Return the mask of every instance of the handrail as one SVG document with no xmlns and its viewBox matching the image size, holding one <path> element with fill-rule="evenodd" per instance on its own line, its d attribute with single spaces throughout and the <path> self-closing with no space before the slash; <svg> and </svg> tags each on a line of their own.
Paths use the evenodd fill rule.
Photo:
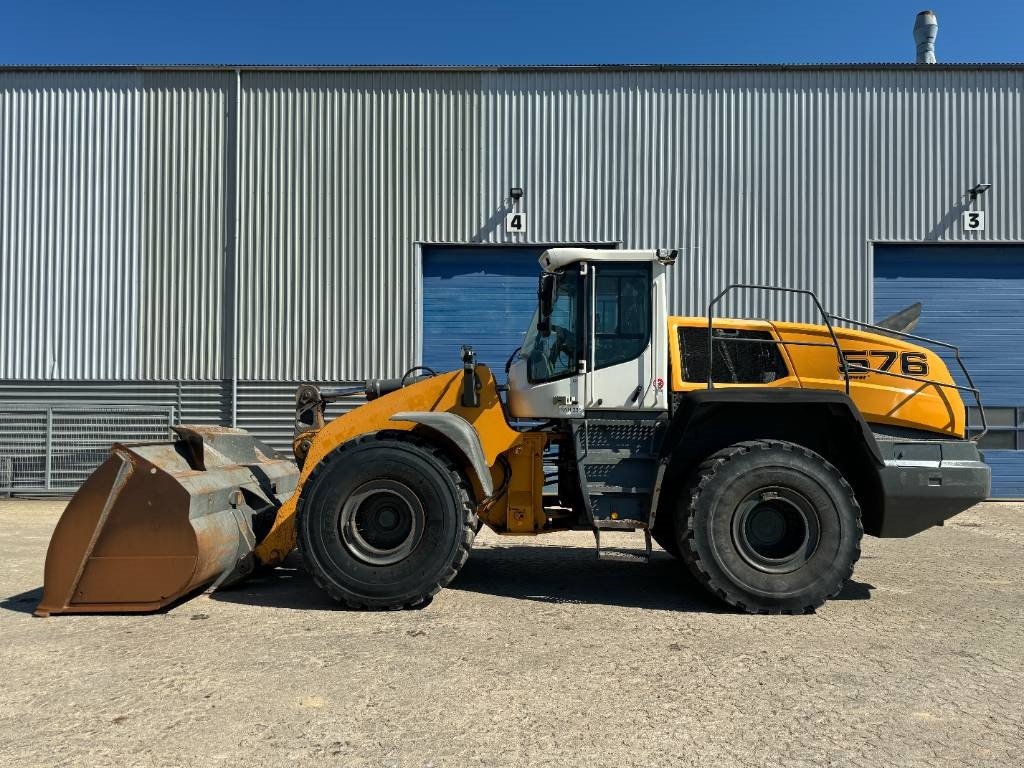
<svg viewBox="0 0 1024 768">
<path fill-rule="evenodd" d="M 810 296 L 823 319 L 833 343 L 788 341 L 781 339 L 753 339 L 718 337 L 719 341 L 727 342 L 769 344 L 788 346 L 810 346 L 833 347 L 836 351 L 844 381 L 846 395 L 850 395 L 850 373 L 874 373 L 972 393 L 978 408 L 982 430 L 968 439 L 975 443 L 986 435 L 989 429 L 980 393 L 960 355 L 960 347 L 949 343 L 860 321 L 826 312 L 816 294 L 810 290 L 751 284 L 730 284 L 708 304 L 708 348 L 707 381 L 708 389 L 713 389 L 714 319 L 713 308 L 733 289 L 744 289 L 772 291 Z M 945 348 L 952 351 L 955 359 L 968 382 L 968 387 L 860 365 L 848 363 L 839 345 L 832 321 L 841 322 L 883 333 Z M 967 428 L 965 412 L 965 433 Z"/>
</svg>

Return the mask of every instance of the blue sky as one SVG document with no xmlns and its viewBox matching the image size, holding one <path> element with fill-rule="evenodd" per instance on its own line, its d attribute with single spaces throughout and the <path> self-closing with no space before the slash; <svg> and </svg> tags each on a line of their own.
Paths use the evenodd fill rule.
<svg viewBox="0 0 1024 768">
<path fill-rule="evenodd" d="M 930 6 L 939 16 L 938 58 L 940 62 L 1024 61 L 1024 3 L 1019 0 L 943 0 L 926 5 L 927 0 L 848 0 L 844 2 L 726 0 L 657 2 L 634 0 L 576 2 L 509 0 L 322 2 L 249 0 L 245 2 L 138 0 L 2 0 L 0 18 L 0 64 L 128 64 L 135 63 L 296 64 L 767 63 L 913 61 L 912 28 L 916 12 Z"/>
</svg>

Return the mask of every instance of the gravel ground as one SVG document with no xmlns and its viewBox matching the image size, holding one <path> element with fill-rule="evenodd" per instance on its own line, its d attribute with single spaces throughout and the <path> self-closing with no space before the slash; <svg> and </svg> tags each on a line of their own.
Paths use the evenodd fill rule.
<svg viewBox="0 0 1024 768">
<path fill-rule="evenodd" d="M 63 503 L 0 500 L 2 568 L 0 572 L 0 753 L 6 765 L 230 766 L 333 765 L 344 766 L 915 765 L 1019 765 L 1024 736 L 1024 505 L 986 504 L 911 540 L 867 540 L 853 582 L 815 616 L 752 617 L 726 612 L 681 581 L 677 564 L 659 550 L 652 563 L 595 560 L 590 534 L 560 534 L 541 539 L 503 539 L 484 531 L 463 573 L 424 610 L 367 614 L 336 609 L 301 570 L 286 567 L 232 590 L 192 599 L 158 615 L 34 617 L 46 544 Z M 621 534 L 608 543 L 639 546 L 639 535 Z"/>
</svg>

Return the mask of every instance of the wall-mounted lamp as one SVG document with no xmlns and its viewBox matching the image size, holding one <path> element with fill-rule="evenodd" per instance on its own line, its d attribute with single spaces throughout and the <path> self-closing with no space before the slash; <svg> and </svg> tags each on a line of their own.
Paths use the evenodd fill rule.
<svg viewBox="0 0 1024 768">
<path fill-rule="evenodd" d="M 987 191 L 992 187 L 991 183 L 978 183 L 969 189 L 969 197 L 971 201 L 976 200 L 979 196 Z"/>
<path fill-rule="evenodd" d="M 523 196 L 523 187 L 512 187 L 509 192 L 510 197 L 514 201 L 520 200 Z"/>
</svg>

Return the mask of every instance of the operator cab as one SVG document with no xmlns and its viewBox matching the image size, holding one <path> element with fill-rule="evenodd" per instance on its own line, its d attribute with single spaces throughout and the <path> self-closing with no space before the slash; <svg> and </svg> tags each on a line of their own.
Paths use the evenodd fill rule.
<svg viewBox="0 0 1024 768">
<path fill-rule="evenodd" d="M 514 418 L 583 418 L 588 411 L 667 411 L 667 348 L 665 319 L 667 315 L 665 269 L 676 261 L 677 250 L 616 250 L 554 247 L 541 254 L 538 304 L 519 355 L 509 369 L 509 412 Z"/>
</svg>

